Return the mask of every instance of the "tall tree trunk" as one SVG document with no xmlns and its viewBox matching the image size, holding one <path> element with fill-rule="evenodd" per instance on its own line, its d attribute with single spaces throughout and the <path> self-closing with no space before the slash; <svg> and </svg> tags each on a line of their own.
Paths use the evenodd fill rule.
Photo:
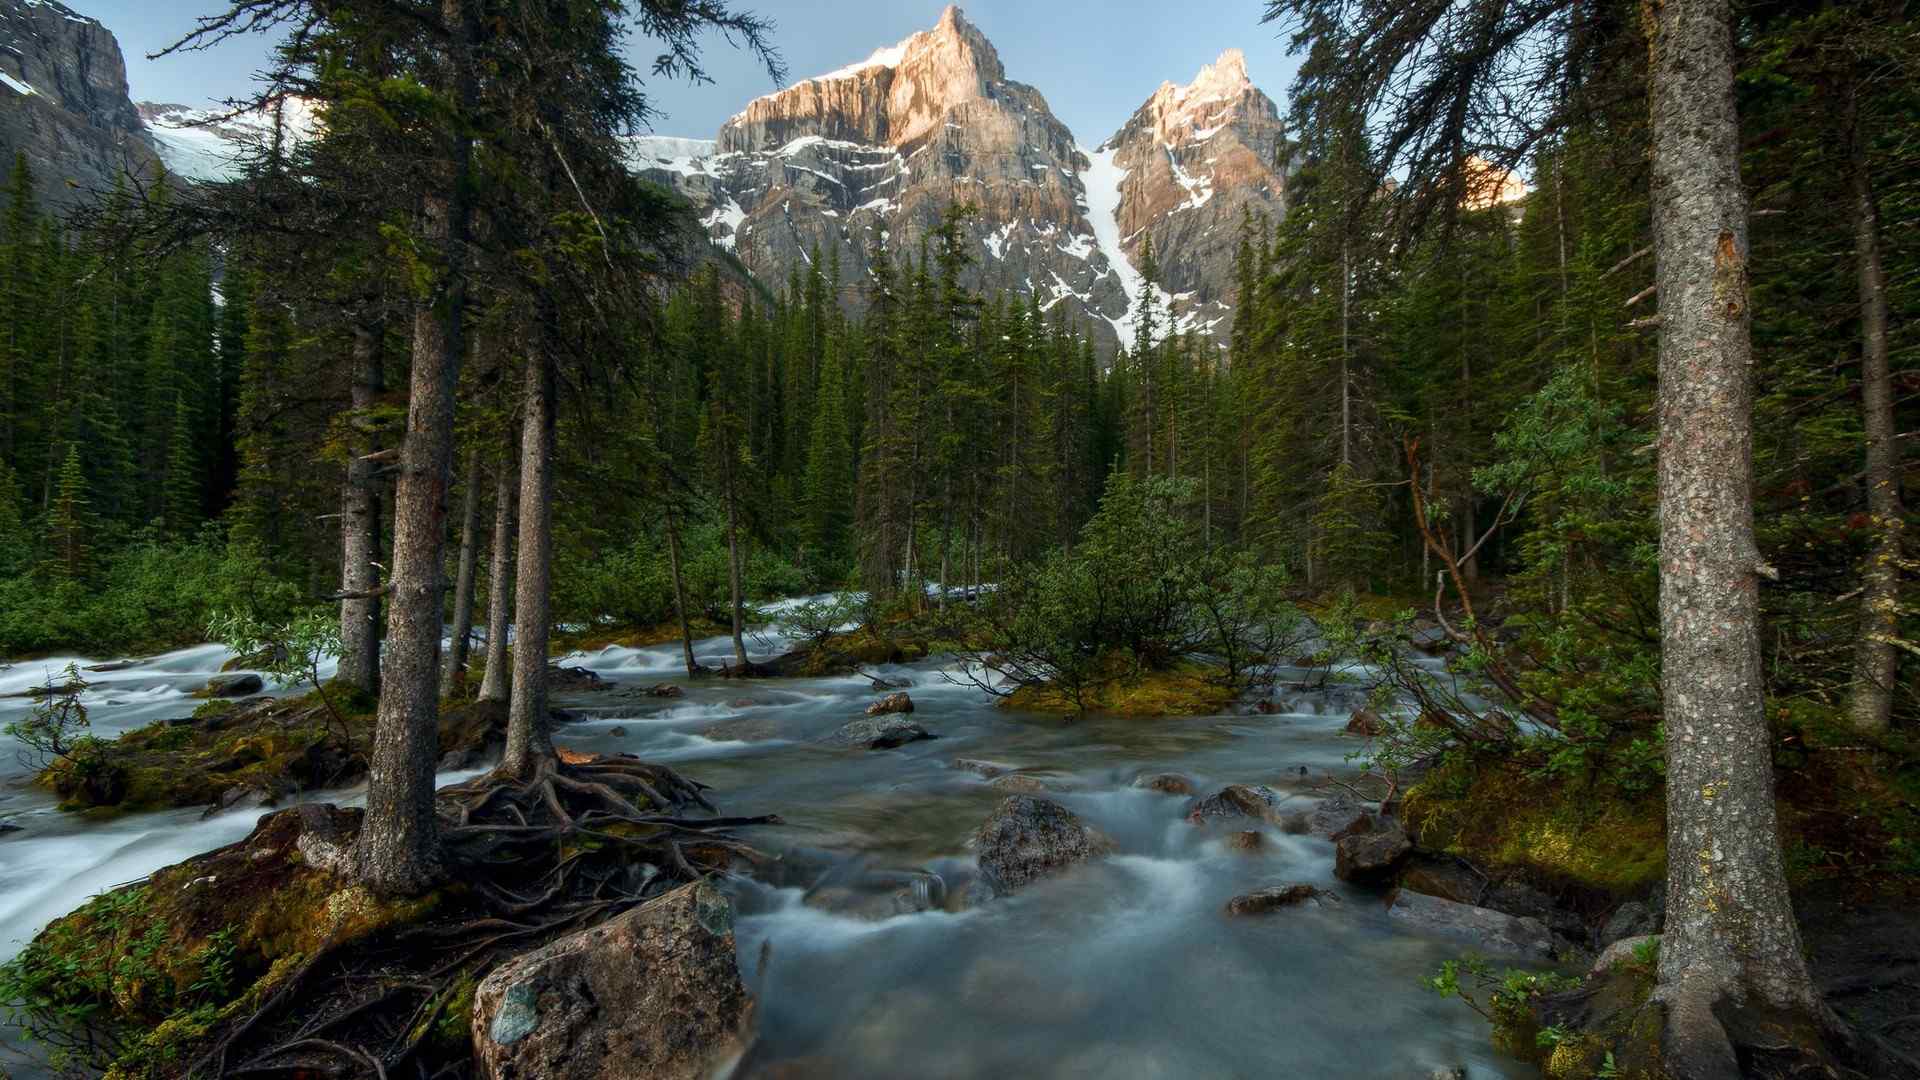
<svg viewBox="0 0 1920 1080">
<path fill-rule="evenodd" d="M 356 878 L 378 894 L 416 894 L 434 886 L 443 873 L 434 801 L 438 743 L 438 683 L 444 588 L 442 563 L 447 493 L 452 454 L 454 399 L 462 357 L 471 207 L 471 137 L 464 126 L 477 96 L 471 53 L 476 34 L 475 19 L 464 0 L 441 0 L 442 17 L 454 36 L 450 48 L 455 109 L 447 185 L 424 203 L 425 239 L 445 259 L 431 298 L 416 308 L 407 429 L 394 501 L 394 550 L 386 664 L 370 762 L 366 812 L 356 848 Z"/>
<path fill-rule="evenodd" d="M 743 607 L 741 561 L 736 494 L 731 477 L 726 482 L 725 500 L 727 519 L 728 566 L 729 575 L 731 632 L 736 666 L 744 673 L 748 664 L 743 635 Z"/>
<path fill-rule="evenodd" d="M 482 476 L 479 450 L 469 450 L 469 461 L 463 496 L 463 510 L 460 555 L 456 581 L 452 628 L 449 636 L 450 646 L 443 679 L 443 697 L 455 698 L 464 695 L 471 638 L 480 512 L 479 490 Z"/>
<path fill-rule="evenodd" d="M 477 698 L 484 702 L 507 703 L 510 691 L 509 640 L 513 618 L 513 579 L 515 507 L 515 483 L 514 454 L 504 450 L 496 467 L 495 510 L 489 580 L 489 609 L 483 679 Z"/>
<path fill-rule="evenodd" d="M 1890 371 L 1887 285 L 1880 247 L 1878 209 L 1873 188 L 1865 134 L 1858 108 L 1858 87 L 1849 88 L 1848 117 L 1850 208 L 1854 232 L 1861 325 L 1863 424 L 1867 438 L 1866 475 L 1868 507 L 1875 539 L 1866 565 L 1849 713 L 1854 725 L 1865 732 L 1885 731 L 1889 724 L 1898 663 L 1896 645 L 1904 520 L 1901 492 L 1901 464 L 1895 424 L 1893 387 Z"/>
<path fill-rule="evenodd" d="M 1752 366 L 1746 269 L 1748 210 L 1740 180 L 1729 0 L 1671 0 L 1651 6 L 1652 199 L 1659 306 L 1659 494 L 1663 706 L 1667 753 L 1668 905 L 1656 997 L 1666 1008 L 1662 1056 L 1673 1080 L 1741 1076 L 1727 1023 L 1743 1010 L 1824 1020 L 1824 1008 L 1811 982 L 1787 890 L 1778 835 L 1769 731 L 1763 711 L 1757 577 L 1776 575 L 1760 558 L 1752 529 Z"/>
<path fill-rule="evenodd" d="M 516 637 L 512 663 L 513 673 L 505 750 L 500 768 L 503 773 L 525 779 L 554 754 L 548 719 L 548 645 L 550 629 L 552 538 L 552 475 L 555 439 L 553 363 L 538 345 L 529 350 L 522 428 L 519 503 L 520 507 L 515 609 Z"/>
<path fill-rule="evenodd" d="M 700 671 L 693 651 L 690 623 L 681 557 L 680 540 L 677 519 L 670 496 L 665 502 L 665 523 L 676 616 L 679 626 L 685 665 L 690 678 L 699 676 Z"/>
<path fill-rule="evenodd" d="M 381 549 L 382 499 L 376 479 L 377 465 L 365 458 L 376 449 L 368 441 L 355 439 L 351 447 L 342 494 L 342 552 L 340 621 L 341 649 L 337 678 L 372 695 L 380 692 L 380 600 L 377 595 Z M 353 327 L 351 402 L 356 413 L 363 415 L 375 405 L 383 387 L 380 347 L 382 331 L 378 325 L 358 324 Z"/>
</svg>

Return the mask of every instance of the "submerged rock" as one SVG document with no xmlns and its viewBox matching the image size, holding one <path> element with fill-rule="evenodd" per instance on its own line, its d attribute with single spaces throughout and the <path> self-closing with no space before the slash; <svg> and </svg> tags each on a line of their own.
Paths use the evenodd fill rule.
<svg viewBox="0 0 1920 1080">
<path fill-rule="evenodd" d="M 914 704 L 910 696 L 904 692 L 894 692 L 867 707 L 866 712 L 868 716 L 878 716 L 892 714 L 911 714 L 914 710 Z"/>
<path fill-rule="evenodd" d="M 1311 885 L 1298 883 L 1266 887 L 1254 892 L 1234 897 L 1225 907 L 1226 913 L 1233 916 L 1242 916 L 1262 914 L 1312 901 L 1318 904 L 1330 899 L 1337 903 L 1337 898 Z"/>
<path fill-rule="evenodd" d="M 1350 883 L 1378 885 L 1391 882 L 1411 848 L 1411 842 L 1397 823 L 1389 822 L 1373 829 L 1348 835 L 1337 842 L 1335 872 L 1337 877 Z"/>
<path fill-rule="evenodd" d="M 1190 796 L 1194 793 L 1193 783 L 1186 777 L 1172 772 L 1139 776 L 1133 782 L 1134 787 L 1158 792 L 1169 795 Z"/>
<path fill-rule="evenodd" d="M 976 890 L 982 897 L 1005 894 L 1108 850 L 1110 843 L 1060 804 L 1049 799 L 1023 794 L 1007 798 L 976 831 L 973 838 L 981 874 Z"/>
<path fill-rule="evenodd" d="M 1232 833 L 1227 839 L 1228 849 L 1244 852 L 1252 852 L 1257 851 L 1264 845 L 1263 834 L 1256 830 L 1246 830 Z"/>
<path fill-rule="evenodd" d="M 917 723 L 898 716 L 881 716 L 857 719 L 846 724 L 831 736 L 832 740 L 843 745 L 864 747 L 868 749 L 890 749 L 915 741 L 930 739 L 935 737 Z"/>
<path fill-rule="evenodd" d="M 976 759 L 957 758 L 951 763 L 953 768 L 974 773 L 984 778 L 991 779 L 1002 775 L 1010 771 L 1009 767 L 995 763 Z"/>
<path fill-rule="evenodd" d="M 1514 916 L 1490 909 L 1455 902 L 1401 888 L 1391 896 L 1388 906 L 1388 917 L 1405 922 L 1423 931 L 1443 935 L 1466 942 L 1479 949 L 1548 960 L 1554 953 L 1554 940 L 1551 931 L 1537 919 Z"/>
<path fill-rule="evenodd" d="M 264 681 L 260 675 L 250 672 L 213 676 L 202 690 L 204 696 L 216 698 L 241 698 L 260 693 L 264 688 Z"/>
<path fill-rule="evenodd" d="M 1281 795 L 1266 786 L 1231 785 L 1218 792 L 1199 799 L 1189 808 L 1187 819 L 1191 824 L 1200 825 L 1210 820 L 1234 818 L 1248 818 L 1277 823 Z"/>
<path fill-rule="evenodd" d="M 627 1077 L 655 1080 L 702 1080 L 742 1050 L 753 1007 L 737 967 L 730 904 L 713 886 L 701 881 L 670 892 L 599 926 L 566 937 L 502 964 L 481 983 L 473 998 L 472 1035 L 479 1075 L 493 1080 L 610 1080 Z"/>
<path fill-rule="evenodd" d="M 1030 775 L 1018 773 L 1009 773 L 997 777 L 990 781 L 990 786 L 1006 791 L 1033 794 L 1041 794 L 1049 790 L 1048 786 L 1040 780 Z"/>
<path fill-rule="evenodd" d="M 879 676 L 869 676 L 870 688 L 875 692 L 884 692 L 909 689 L 914 685 L 912 681 L 907 679 L 890 679 Z"/>
<path fill-rule="evenodd" d="M 683 697 L 684 692 L 682 687 L 669 683 L 659 683 L 645 689 L 644 694 L 649 697 L 670 699 Z"/>
<path fill-rule="evenodd" d="M 1417 853 L 1403 874 L 1400 883 L 1401 888 L 1464 904 L 1478 904 L 1486 888 L 1486 881 L 1461 861 L 1443 856 L 1434 856 Z"/>
</svg>

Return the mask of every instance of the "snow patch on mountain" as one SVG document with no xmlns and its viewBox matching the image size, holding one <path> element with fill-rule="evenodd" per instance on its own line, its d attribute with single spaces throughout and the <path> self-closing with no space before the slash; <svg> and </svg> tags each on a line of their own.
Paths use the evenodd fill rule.
<svg viewBox="0 0 1920 1080">
<path fill-rule="evenodd" d="M 1116 276 L 1127 300 L 1127 311 L 1119 318 L 1106 316 L 1122 343 L 1131 342 L 1135 333 L 1135 308 L 1142 278 L 1127 255 L 1122 243 L 1118 215 L 1122 199 L 1121 188 L 1129 172 L 1116 163 L 1117 148 L 1110 145 L 1094 151 L 1081 150 L 1091 164 L 1083 174 L 1089 217 L 1097 246 Z"/>
<path fill-rule="evenodd" d="M 0 85 L 4 85 L 10 89 L 24 96 L 35 95 L 39 92 L 33 87 L 8 75 L 4 72 L 0 72 Z"/>
</svg>

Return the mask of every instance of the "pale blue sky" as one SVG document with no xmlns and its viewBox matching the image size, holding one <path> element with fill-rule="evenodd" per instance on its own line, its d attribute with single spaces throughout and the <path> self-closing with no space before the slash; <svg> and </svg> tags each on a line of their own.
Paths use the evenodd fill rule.
<svg viewBox="0 0 1920 1080">
<path fill-rule="evenodd" d="M 1036 86 L 1083 145 L 1092 146 L 1108 138 L 1163 81 L 1186 82 L 1227 47 L 1244 49 L 1252 79 L 1286 109 L 1285 93 L 1297 65 L 1271 27 L 1259 24 L 1263 0 L 972 0 L 962 10 L 997 46 L 1011 78 Z M 74 9 L 100 19 L 117 35 L 126 53 L 134 99 L 196 104 L 243 92 L 263 47 L 255 42 L 236 43 L 213 52 L 149 61 L 144 57 L 180 35 L 198 14 L 225 9 L 217 0 L 65 0 Z M 837 69 L 936 23 L 946 0 L 740 0 L 739 5 L 777 20 L 775 39 L 796 79 Z M 711 138 L 722 122 L 750 100 L 773 89 L 764 72 L 716 37 L 706 52 L 714 84 L 693 86 L 649 80 L 648 92 L 664 114 L 655 124 L 659 134 Z M 653 53 L 644 40 L 635 40 L 634 57 L 643 69 Z"/>
</svg>

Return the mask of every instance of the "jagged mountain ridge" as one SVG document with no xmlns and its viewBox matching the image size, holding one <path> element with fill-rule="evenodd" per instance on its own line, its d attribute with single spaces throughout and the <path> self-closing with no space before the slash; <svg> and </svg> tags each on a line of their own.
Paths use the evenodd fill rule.
<svg viewBox="0 0 1920 1080">
<path fill-rule="evenodd" d="M 150 167 L 156 158 L 130 99 L 125 61 L 115 37 L 97 20 L 79 14 L 54 0 L 0 0 L 0 157 L 0 167 L 10 168 L 15 155 L 23 152 L 38 178 L 41 197 L 61 206 L 81 192 L 104 189 L 122 172 Z"/>
<path fill-rule="evenodd" d="M 857 304 L 875 239 L 897 257 L 914 253 L 948 206 L 968 201 L 979 210 L 967 226 L 977 286 L 1035 296 L 1049 312 L 1064 304 L 1069 315 L 1109 344 L 1132 341 L 1139 280 L 1134 261 L 1146 236 L 1152 236 L 1166 289 L 1160 294 L 1174 329 L 1225 336 L 1233 297 L 1232 260 L 1243 206 L 1275 218 L 1284 211 L 1285 177 L 1271 166 L 1285 146 L 1276 105 L 1248 81 L 1242 57 L 1232 50 L 1188 88 L 1166 84 L 1099 151 L 1084 151 L 1035 88 L 1010 80 L 991 42 L 951 6 L 935 27 L 840 70 L 800 82 L 751 102 L 710 140 L 645 137 L 631 141 L 633 166 L 692 199 L 713 239 L 769 282 L 781 282 L 819 251 L 839 258 L 846 295 Z"/>
</svg>

